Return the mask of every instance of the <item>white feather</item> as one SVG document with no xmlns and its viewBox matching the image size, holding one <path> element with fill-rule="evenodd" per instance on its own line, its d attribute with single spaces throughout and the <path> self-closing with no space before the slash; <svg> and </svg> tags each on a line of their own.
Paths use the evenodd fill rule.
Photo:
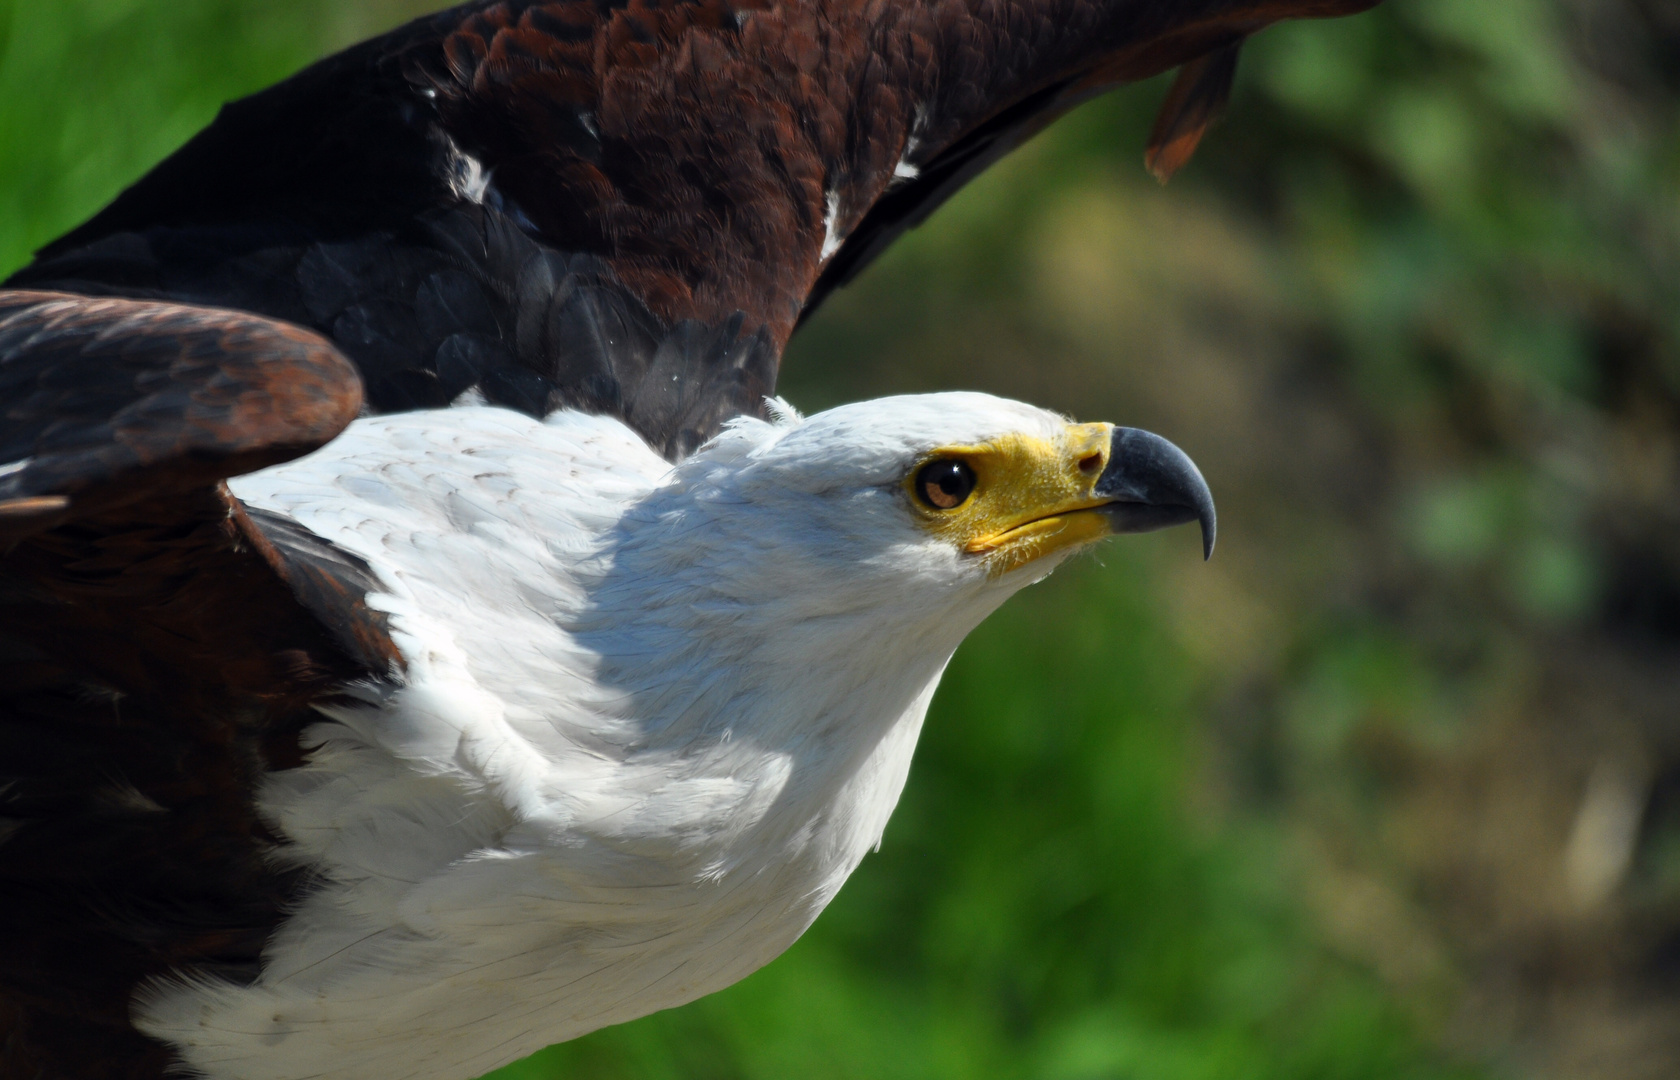
<svg viewBox="0 0 1680 1080">
<path fill-rule="evenodd" d="M 981 395 L 953 394 L 852 405 L 803 420 L 784 404 L 771 407 L 774 423 L 743 419 L 674 469 L 618 421 L 563 412 L 541 422 L 507 410 L 473 406 L 361 420 L 318 454 L 232 482 L 241 500 L 288 516 L 370 562 L 385 588 L 377 597 L 408 666 L 399 682 L 364 686 L 307 733 L 314 752 L 306 767 L 271 775 L 260 807 L 288 843 L 279 858 L 310 869 L 320 883 L 270 942 L 262 976 L 250 987 L 204 979 L 154 983 L 135 1004 L 140 1029 L 177 1047 L 190 1068 L 217 1080 L 466 1080 L 553 1043 L 706 995 L 763 966 L 798 938 L 880 837 L 902 789 L 925 711 L 943 668 L 962 637 L 1026 579 L 993 579 L 912 520 L 898 481 L 932 445 L 976 442 L 1008 430 L 1053 435 L 1059 417 Z"/>
<path fill-rule="evenodd" d="M 844 236 L 839 230 L 839 216 L 841 195 L 838 189 L 832 189 L 827 193 L 824 220 L 824 237 L 819 258 L 825 261 L 837 252 L 844 242 Z"/>
<path fill-rule="evenodd" d="M 478 159 L 462 150 L 452 139 L 447 139 L 450 173 L 447 181 L 457 197 L 475 204 L 484 205 L 491 182 L 491 174 Z"/>
<path fill-rule="evenodd" d="M 911 127 L 899 160 L 894 166 L 892 186 L 919 178 L 921 169 L 912 162 L 922 143 L 921 136 L 927 125 L 928 112 L 925 106 L 918 105 L 914 111 Z"/>
</svg>

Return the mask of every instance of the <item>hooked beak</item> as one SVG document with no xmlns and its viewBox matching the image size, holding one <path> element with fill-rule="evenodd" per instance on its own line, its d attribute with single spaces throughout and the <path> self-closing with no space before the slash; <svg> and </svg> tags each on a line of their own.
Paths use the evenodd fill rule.
<svg viewBox="0 0 1680 1080">
<path fill-rule="evenodd" d="M 1216 509 L 1210 489 L 1197 466 L 1186 453 L 1162 437 L 1140 429 L 1115 427 L 1111 434 L 1109 460 L 1093 489 L 1093 495 L 1110 500 L 1098 509 L 1107 517 L 1113 533 L 1144 533 L 1192 522 L 1200 522 L 1205 559 L 1210 558 L 1215 546 L 1217 528 Z"/>
</svg>

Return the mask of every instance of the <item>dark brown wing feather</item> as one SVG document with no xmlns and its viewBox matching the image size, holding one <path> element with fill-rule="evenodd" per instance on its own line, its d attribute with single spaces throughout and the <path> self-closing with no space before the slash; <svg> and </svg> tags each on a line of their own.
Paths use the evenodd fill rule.
<svg viewBox="0 0 1680 1080">
<path fill-rule="evenodd" d="M 536 415 L 565 405 L 623 417 L 665 455 L 680 459 L 733 415 L 761 410 L 789 335 L 823 300 L 975 174 L 1072 106 L 1111 86 L 1189 64 L 1150 152 L 1154 165 L 1181 164 L 1228 88 L 1235 43 L 1280 18 L 1341 14 L 1371 6 L 1376 0 L 688 0 L 482 0 L 419 21 L 228 107 L 218 121 L 92 221 L 49 247 L 14 283 L 198 302 L 258 312 L 320 330 L 358 364 L 375 411 L 446 405 L 466 390 Z"/>
<path fill-rule="evenodd" d="M 1208 128 L 1219 118 L 1227 105 L 1236 73 L 1241 44 L 1240 40 L 1195 59 L 1181 67 L 1149 137 L 1145 160 L 1148 171 L 1163 183 L 1188 162 Z"/>
<path fill-rule="evenodd" d="M 178 305 L 19 291 L 0 293 L 0 468 L 0 543 L 10 543 L 69 519 L 115 512 L 134 503 L 206 490 L 223 479 L 293 458 L 323 445 L 353 419 L 360 404 L 359 381 L 353 368 L 320 336 L 270 319 Z"/>
<path fill-rule="evenodd" d="M 295 763 L 310 704 L 349 680 L 385 674 L 397 658 L 376 617 L 360 603 L 372 580 L 363 566 L 277 524 L 265 535 L 219 483 L 229 475 L 296 457 L 326 442 L 356 415 L 361 396 L 354 368 L 312 333 L 255 316 L 171 304 L 0 292 L 0 465 L 12 463 L 0 484 L 0 1053 L 0 1077 L 158 1076 L 168 1056 L 128 1026 L 128 1002 L 139 980 L 171 969 L 248 973 L 298 883 L 264 861 L 273 841 L 252 806 L 263 772 Z"/>
</svg>

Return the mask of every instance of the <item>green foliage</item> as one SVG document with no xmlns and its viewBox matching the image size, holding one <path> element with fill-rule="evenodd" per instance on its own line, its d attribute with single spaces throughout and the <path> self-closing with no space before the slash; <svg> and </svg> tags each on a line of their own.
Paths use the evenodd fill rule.
<svg viewBox="0 0 1680 1080">
<path fill-rule="evenodd" d="M 1338 954 L 1362 960 L 1415 1023 L 1481 1055 L 1609 1061 L 1604 1075 L 1667 1075 L 1676 1060 L 1659 1029 L 1680 1007 L 1652 974 L 1673 969 L 1660 944 L 1676 927 L 1672 787 L 1680 778 L 1675 732 L 1680 553 L 1673 522 L 1680 454 L 1680 201 L 1680 21 L 1667 6 L 1635 0 L 1538 0 L 1492 7 L 1432 0 L 1395 0 L 1365 17 L 1268 29 L 1247 50 L 1231 117 L 1166 194 L 1142 180 L 1135 159 L 1155 93 L 1125 90 L 1079 111 L 979 181 L 844 296 L 795 343 L 787 385 L 817 402 L 936 385 L 971 384 L 1167 432 L 1197 457 L 1221 501 L 1222 550 L 1211 568 L 1159 562 L 1146 577 L 1154 599 L 1140 614 L 1183 649 L 1149 658 L 1199 690 L 1163 714 L 1191 720 L 1203 769 L 1164 782 L 1218 808 L 1213 837 L 1264 848 L 1247 830 L 1275 823 L 1298 864 L 1278 860 L 1292 907 Z M 1589 772 L 1628 760 L 1652 820 L 1627 865 L 1629 894 L 1590 898 L 1572 881 Z M 1554 1004 L 1588 992 L 1643 1002 L 1665 1021 Z M 1207 856 L 1221 881 L 1242 882 L 1216 844 Z M 1215 894 L 1184 883 L 1173 903 Z M 1061 632 L 1011 624 L 1035 641 Z M 1313 957 L 1310 933 L 1288 947 Z"/>
<path fill-rule="evenodd" d="M 424 9 L 424 4 L 379 0 L 342 4 L 327 0 L 288 0 L 278 3 L 183 0 L 165 3 L 142 0 L 66 0 L 49 3 L 0 0 L 0 163 L 0 273 L 24 264 L 33 250 L 82 221 L 210 121 L 221 104 L 278 81 L 317 56 Z"/>
</svg>

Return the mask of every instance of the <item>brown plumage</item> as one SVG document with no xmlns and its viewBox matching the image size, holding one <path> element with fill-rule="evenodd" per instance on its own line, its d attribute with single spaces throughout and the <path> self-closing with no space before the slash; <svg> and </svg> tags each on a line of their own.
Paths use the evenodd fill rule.
<svg viewBox="0 0 1680 1080">
<path fill-rule="evenodd" d="M 1066 110 L 1111 86 L 1183 66 L 1148 149 L 1159 176 L 1181 166 L 1226 99 L 1241 42 L 1278 19 L 1351 13 L 1375 0 L 624 0 L 480 1 L 426 18 L 325 61 L 224 111 L 213 125 L 89 222 L 48 247 L 0 295 L 0 1077 L 158 1078 L 169 1052 L 130 1029 L 127 1004 L 143 979 L 169 972 L 255 973 L 266 937 L 308 881 L 264 859 L 275 840 L 252 806 L 261 776 L 302 762 L 298 733 L 314 705 L 351 680 L 391 678 L 401 661 L 363 597 L 373 584 L 366 567 L 285 520 L 245 512 L 220 481 L 297 456 L 329 440 L 358 413 L 445 406 L 465 393 L 537 415 L 568 406 L 620 416 L 667 456 L 680 459 L 734 415 L 761 410 L 789 335 L 824 299 L 974 175 Z"/>
<path fill-rule="evenodd" d="M 225 477 L 296 457 L 326 442 L 355 417 L 362 396 L 354 368 L 323 339 L 297 327 L 239 313 L 161 303 L 12 291 L 0 294 L 0 380 L 5 428 L 0 457 L 30 463 L 0 479 L 0 891 L 1 1076 L 155 1075 L 168 1056 L 128 1027 L 127 1000 L 141 977 L 173 967 L 232 969 L 252 967 L 293 886 L 262 859 L 274 841 L 252 810 L 251 793 L 266 767 L 297 756 L 297 734 L 314 702 L 347 679 L 397 660 L 380 622 L 344 584 L 270 541 L 219 483 Z"/>
</svg>

